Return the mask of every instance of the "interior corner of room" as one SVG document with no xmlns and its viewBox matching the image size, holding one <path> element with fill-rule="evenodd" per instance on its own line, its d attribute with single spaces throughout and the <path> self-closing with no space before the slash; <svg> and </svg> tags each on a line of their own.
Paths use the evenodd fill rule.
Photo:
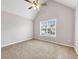
<svg viewBox="0 0 79 59">
<path fill-rule="evenodd" d="M 76 1 L 76 0 L 75 1 L 71 0 L 69 1 L 63 0 L 65 1 L 59 0 L 61 1 L 57 0 L 46 0 L 44 1 L 48 4 L 45 6 L 40 8 L 40 10 L 36 10 L 32 9 L 30 11 L 28 8 L 31 4 L 28 3 L 23 0 L 17 1 L 19 0 L 2 0 L 1 11 L 1 48 L 10 46 L 11 45 L 18 44 L 25 41 L 34 40 L 34 39 L 37 40 L 53 43 L 59 45 L 61 45 L 71 47 L 76 51 L 77 54 L 78 52 L 78 29 L 77 31 L 78 27 L 78 9 L 77 9 L 78 7 Z M 48 21 L 50 19 L 56 19 L 56 36 L 54 40 L 52 36 L 41 36 L 40 33 L 40 22 L 43 21 Z M 73 3 L 68 3 L 72 1 L 73 1 Z M 38 0 L 40 1 L 42 0 Z M 44 2 L 43 0 L 42 2 Z"/>
</svg>

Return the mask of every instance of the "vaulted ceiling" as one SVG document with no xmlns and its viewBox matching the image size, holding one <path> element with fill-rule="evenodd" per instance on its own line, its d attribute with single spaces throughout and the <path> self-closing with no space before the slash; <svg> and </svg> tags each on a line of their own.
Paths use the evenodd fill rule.
<svg viewBox="0 0 79 59">
<path fill-rule="evenodd" d="M 62 4 L 72 8 L 75 8 L 77 4 L 77 0 L 53 0 L 55 1 Z"/>
<path fill-rule="evenodd" d="M 23 0 L 2 0 L 1 3 L 2 3 L 1 7 L 2 11 L 4 11 L 17 15 L 24 17 L 31 20 L 32 19 L 34 18 L 37 12 L 38 11 L 33 9 L 29 10 L 28 11 L 28 7 L 32 5 Z"/>
<path fill-rule="evenodd" d="M 28 7 L 32 5 L 23 0 L 2 0 L 1 3 L 2 4 L 1 7 L 2 11 L 4 11 L 14 14 L 25 17 L 28 19 L 32 20 L 36 15 L 38 11 L 39 10 L 33 10 L 35 9 L 28 10 Z M 75 7 L 77 3 L 77 0 L 53 0 L 51 1 L 55 1 L 62 4 L 72 8 L 76 8 Z M 46 2 L 47 1 L 47 2 L 52 0 L 39 0 L 41 2 Z"/>
</svg>

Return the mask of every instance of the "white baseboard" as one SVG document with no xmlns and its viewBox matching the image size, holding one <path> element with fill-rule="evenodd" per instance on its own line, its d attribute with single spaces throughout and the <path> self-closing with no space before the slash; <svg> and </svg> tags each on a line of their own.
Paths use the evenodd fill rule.
<svg viewBox="0 0 79 59">
<path fill-rule="evenodd" d="M 74 46 L 74 49 L 77 55 L 78 55 L 78 52 L 76 48 Z"/>
<path fill-rule="evenodd" d="M 12 45 L 18 43 L 29 40 L 30 40 L 34 37 L 28 37 L 28 38 L 18 41 L 10 43 L 5 45 L 1 45 L 1 48 Z"/>
<path fill-rule="evenodd" d="M 53 42 L 46 40 L 38 39 L 36 40 L 46 41 L 52 43 L 54 43 L 60 45 L 66 46 L 74 48 L 74 46 L 71 46 L 63 43 L 55 42 L 51 41 Z"/>
</svg>

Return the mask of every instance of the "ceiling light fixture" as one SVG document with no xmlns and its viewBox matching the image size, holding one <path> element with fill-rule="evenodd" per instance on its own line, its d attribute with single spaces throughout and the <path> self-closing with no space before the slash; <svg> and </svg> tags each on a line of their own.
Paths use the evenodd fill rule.
<svg viewBox="0 0 79 59">
<path fill-rule="evenodd" d="M 44 3 L 40 4 L 38 1 L 38 0 L 33 1 L 33 2 L 28 0 L 24 0 L 32 4 L 32 6 L 27 9 L 32 9 L 33 7 L 36 11 L 36 9 L 40 9 L 41 6 L 46 6 L 47 4 L 48 3 Z"/>
</svg>

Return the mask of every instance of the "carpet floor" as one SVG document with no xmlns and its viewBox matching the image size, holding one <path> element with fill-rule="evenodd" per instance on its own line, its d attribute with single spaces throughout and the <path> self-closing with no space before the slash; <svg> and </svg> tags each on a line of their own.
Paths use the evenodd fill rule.
<svg viewBox="0 0 79 59">
<path fill-rule="evenodd" d="M 42 41 L 38 40 L 31 40 L 27 41 L 20 43 L 8 46 L 1 49 L 1 59 L 77 59 L 77 57 L 76 53 L 73 48 L 68 47 L 55 44 Z"/>
</svg>

